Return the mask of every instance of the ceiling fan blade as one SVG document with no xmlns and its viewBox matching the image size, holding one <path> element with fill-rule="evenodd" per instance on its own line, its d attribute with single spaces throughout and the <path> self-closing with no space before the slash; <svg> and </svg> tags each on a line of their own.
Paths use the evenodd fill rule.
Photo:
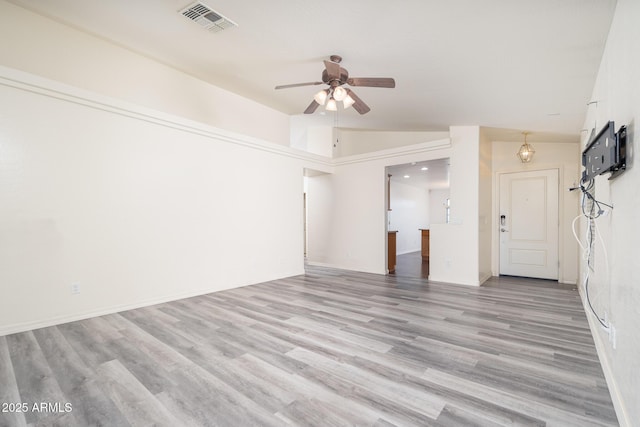
<svg viewBox="0 0 640 427">
<path fill-rule="evenodd" d="M 276 90 L 297 87 L 306 86 L 319 85 L 324 83 L 322 82 L 308 82 L 306 83 L 301 83 L 284 85 L 280 85 L 275 87 Z"/>
<path fill-rule="evenodd" d="M 347 90 L 348 96 L 349 96 L 355 101 L 353 105 L 353 107 L 356 111 L 362 115 L 365 114 L 370 111 L 370 107 L 363 102 L 352 90 L 348 89 Z"/>
<path fill-rule="evenodd" d="M 340 65 L 337 63 L 330 61 L 324 60 L 325 67 L 330 78 L 330 80 L 333 79 L 339 79 L 340 77 Z"/>
<path fill-rule="evenodd" d="M 383 88 L 395 88 L 395 80 L 392 78 L 359 78 L 349 78 L 347 81 L 348 84 L 352 86 L 378 87 Z"/>
<path fill-rule="evenodd" d="M 315 112 L 316 110 L 320 105 L 319 103 L 314 100 L 313 100 L 309 106 L 305 109 L 304 114 L 311 114 Z"/>
</svg>

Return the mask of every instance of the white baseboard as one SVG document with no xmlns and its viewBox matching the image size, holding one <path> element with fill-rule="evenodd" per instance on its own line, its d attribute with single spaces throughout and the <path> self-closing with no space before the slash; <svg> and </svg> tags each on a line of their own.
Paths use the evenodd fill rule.
<svg viewBox="0 0 640 427">
<path fill-rule="evenodd" d="M 598 356 L 612 401 L 620 427 L 632 427 L 636 424 L 632 424 L 628 414 L 626 408 L 615 379 L 612 368 L 606 355 L 605 347 L 606 343 L 602 341 L 601 336 L 597 331 L 600 327 L 599 323 L 594 319 L 585 300 L 582 287 L 579 287 L 579 292 L 594 342 Z"/>
<path fill-rule="evenodd" d="M 312 266 L 323 267 L 341 270 L 351 271 L 358 272 L 373 274 L 379 274 L 384 275 L 388 273 L 385 271 L 375 271 L 363 269 L 353 268 L 355 267 L 342 266 L 334 264 L 311 261 L 307 261 L 306 264 Z"/>
<path fill-rule="evenodd" d="M 116 313 L 125 311 L 183 299 L 251 285 L 279 279 L 278 277 L 254 283 L 249 283 L 231 286 L 226 288 L 220 288 L 212 289 L 210 288 L 187 292 L 168 295 L 144 300 L 129 304 L 124 304 L 101 308 L 94 310 L 47 318 L 34 321 L 23 322 L 0 326 L 0 336 L 8 335 L 62 324 Z M 299 273 L 283 277 L 290 277 L 305 273 L 303 271 Z"/>
<path fill-rule="evenodd" d="M 443 283 L 443 284 L 460 285 L 477 287 L 481 286 L 479 282 L 474 282 L 456 281 L 452 281 L 449 279 L 442 279 L 438 277 L 434 277 L 434 276 L 430 274 L 428 278 L 429 281 Z"/>
<path fill-rule="evenodd" d="M 178 300 L 215 292 L 219 291 L 208 289 L 198 291 L 164 296 L 141 301 L 135 303 L 112 306 L 68 315 L 56 316 L 45 319 L 0 326 L 0 336 L 23 332 L 62 324 L 116 313 L 120 312 Z M 247 285 L 241 285 L 240 287 Z"/>
<path fill-rule="evenodd" d="M 479 285 L 481 286 L 484 283 L 489 279 L 493 276 L 492 275 L 491 273 L 487 273 L 487 274 L 481 277 L 479 281 Z"/>
<path fill-rule="evenodd" d="M 417 248 L 419 249 L 404 250 L 406 251 L 397 252 L 396 255 L 403 255 L 411 253 L 420 252 L 421 252 L 421 248 Z"/>
</svg>

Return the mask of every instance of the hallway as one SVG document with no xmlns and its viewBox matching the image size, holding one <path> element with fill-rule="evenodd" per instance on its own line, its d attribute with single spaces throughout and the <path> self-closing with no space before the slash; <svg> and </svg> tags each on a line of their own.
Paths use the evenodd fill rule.
<svg viewBox="0 0 640 427">
<path fill-rule="evenodd" d="M 407 277 L 428 279 L 429 271 L 429 266 L 428 262 L 423 262 L 419 251 L 409 253 L 396 256 L 396 267 L 394 275 L 398 277 Z"/>
</svg>

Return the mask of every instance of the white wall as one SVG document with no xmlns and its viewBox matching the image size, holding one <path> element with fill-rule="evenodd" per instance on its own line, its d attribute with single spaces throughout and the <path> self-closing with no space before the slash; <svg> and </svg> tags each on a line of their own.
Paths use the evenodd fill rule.
<svg viewBox="0 0 640 427">
<path fill-rule="evenodd" d="M 386 167 L 416 161 L 429 160 L 448 157 L 450 152 L 448 139 L 411 146 L 406 148 L 384 150 L 368 154 L 340 158 L 334 160 L 335 167 L 332 174 L 318 177 L 310 177 L 308 182 L 309 188 L 308 194 L 309 238 L 307 260 L 311 265 L 324 265 L 339 268 L 382 274 L 387 273 L 386 247 L 387 241 L 386 204 Z"/>
<path fill-rule="evenodd" d="M 430 271 L 436 281 L 474 285 L 478 285 L 478 163 L 479 128 L 475 126 L 451 127 L 451 142 L 445 140 L 336 159 L 334 173 L 325 179 L 315 180 L 326 186 L 321 193 L 330 198 L 331 208 L 323 210 L 317 217 L 324 215 L 326 233 L 315 233 L 322 242 L 312 242 L 310 229 L 308 261 L 312 264 L 328 265 L 334 267 L 382 274 L 386 273 L 386 166 L 445 158 L 450 158 L 452 215 L 457 223 L 444 226 L 433 238 L 434 225 L 430 225 Z M 314 196 L 313 180 L 309 180 L 309 210 L 313 209 L 311 200 Z M 311 246 L 322 249 L 322 253 L 312 252 Z M 309 221 L 309 227 L 320 226 Z"/>
<path fill-rule="evenodd" d="M 446 224 L 446 199 L 450 198 L 450 193 L 449 189 L 433 189 L 429 191 L 429 214 L 430 224 Z"/>
<path fill-rule="evenodd" d="M 154 303 L 303 273 L 302 228 L 303 167 L 323 170 L 327 166 L 301 157 L 294 150 L 145 109 L 12 70 L 0 67 L 0 206 L 0 281 L 5 298 L 0 298 L 0 335 Z M 71 294 L 71 284 L 80 284 L 80 294 Z"/>
<path fill-rule="evenodd" d="M 339 130 L 335 129 L 332 117 L 327 115 L 309 115 L 302 114 L 290 116 L 290 146 L 311 153 L 331 158 L 334 156 L 336 138 L 339 134 Z"/>
<path fill-rule="evenodd" d="M 441 140 L 449 137 L 449 132 L 445 131 L 438 132 L 434 131 L 370 131 L 351 129 L 340 129 L 339 136 L 339 143 L 336 148 L 335 153 L 335 157 L 343 157 L 373 152 L 387 149 L 413 145 L 433 141 Z"/>
<path fill-rule="evenodd" d="M 398 182 L 392 179 L 390 192 L 391 200 L 391 209 L 393 210 L 388 213 L 389 217 L 389 222 L 388 229 L 398 231 L 396 238 L 396 253 L 399 255 L 421 250 L 421 235 L 420 228 L 429 229 L 429 194 L 427 189 Z"/>
<path fill-rule="evenodd" d="M 148 304 L 303 273 L 302 228 L 302 168 L 331 171 L 330 159 L 306 154 L 289 148 L 289 116 L 231 93 L 141 55 L 0 0 L 0 184 L 0 283 L 10 299 L 0 299 L 0 334 L 7 333 Z M 80 283 L 81 294 L 70 295 L 70 285 Z"/>
<path fill-rule="evenodd" d="M 0 65 L 24 71 L 77 87 L 211 125 L 220 128 L 287 146 L 289 145 L 289 116 L 272 109 L 209 84 L 170 67 L 106 41 L 31 12 L 5 1 L 0 1 Z"/>
<path fill-rule="evenodd" d="M 640 272 L 638 259 L 638 247 L 640 240 L 640 228 L 637 223 L 640 210 L 640 168 L 636 154 L 631 167 L 626 173 L 612 181 L 608 181 L 608 174 L 597 178 L 595 193 L 597 199 L 613 205 L 614 209 L 610 214 L 597 220 L 609 258 L 605 258 L 605 249 L 598 243 L 595 248 L 596 265 L 589 282 L 590 297 L 596 310 L 602 317 L 606 313 L 615 329 L 616 347 L 611 344 L 607 332 L 600 327 L 585 302 L 585 307 L 592 327 L 592 331 L 621 425 L 626 426 L 636 426 L 640 417 L 640 334 L 637 329 L 640 324 Z M 616 10 L 592 97 L 598 104 L 589 108 L 584 127 L 590 130 L 595 127 L 597 132 L 607 121 L 614 120 L 617 128 L 622 125 L 628 125 L 632 129 L 627 143 L 637 155 L 640 146 L 638 132 L 640 121 L 640 28 L 640 2 L 633 0 L 618 0 Z M 588 131 L 583 134 L 583 146 L 587 144 Z M 585 266 L 581 261 L 581 274 L 584 274 Z M 581 286 L 583 301 L 586 294 Z"/>
<path fill-rule="evenodd" d="M 478 274 L 479 282 L 482 283 L 492 276 L 492 233 L 493 229 L 492 224 L 493 195 L 492 186 L 492 163 L 493 157 L 491 140 L 487 136 L 485 131 L 482 128 L 480 132 L 479 151 L 479 161 L 478 210 L 479 246 L 479 270 Z"/>
<path fill-rule="evenodd" d="M 326 264 L 330 262 L 331 258 L 331 248 L 328 244 L 337 238 L 334 231 L 333 224 L 333 214 L 334 204 L 332 187 L 333 181 L 333 174 L 311 176 L 307 178 L 307 261 L 322 264 Z"/>
<path fill-rule="evenodd" d="M 308 205 L 310 219 L 308 224 L 309 248 L 307 259 L 309 263 L 367 272 L 385 274 L 385 244 L 386 240 L 384 190 L 385 186 L 384 165 L 374 165 L 367 162 L 360 162 L 346 166 L 337 166 L 333 174 L 326 177 L 315 177 L 309 180 Z M 313 211 L 320 206 L 320 211 Z M 316 202 L 317 197 L 323 198 Z"/>
<path fill-rule="evenodd" d="M 478 227 L 479 205 L 479 163 L 480 129 L 476 126 L 452 126 L 451 131 L 451 141 L 452 147 L 450 161 L 450 195 L 451 205 L 450 216 L 451 222 L 447 224 L 430 224 L 430 280 L 479 286 L 479 231 Z"/>
<path fill-rule="evenodd" d="M 302 114 L 290 117 L 291 129 L 291 146 L 303 150 L 328 157 L 341 158 L 408 146 L 449 138 L 449 132 L 425 131 L 372 131 L 342 128 L 336 128 L 336 120 L 334 114 L 320 115 L 306 115 Z"/>
<path fill-rule="evenodd" d="M 578 143 L 539 143 L 530 138 L 528 139 L 536 152 L 532 161 L 526 164 L 521 163 L 516 154 L 524 140 L 511 142 L 497 141 L 492 142 L 493 192 L 494 207 L 490 226 L 492 234 L 492 251 L 493 263 L 492 268 L 494 275 L 499 275 L 499 239 L 497 214 L 499 207 L 499 174 L 504 173 L 550 169 L 559 169 L 559 215 L 560 220 L 559 257 L 560 264 L 559 279 L 561 283 L 576 284 L 578 279 L 578 265 L 579 249 L 572 232 L 571 224 L 573 220 L 579 213 L 579 197 L 578 192 L 568 192 L 568 188 L 574 187 L 580 180 L 580 149 Z"/>
</svg>

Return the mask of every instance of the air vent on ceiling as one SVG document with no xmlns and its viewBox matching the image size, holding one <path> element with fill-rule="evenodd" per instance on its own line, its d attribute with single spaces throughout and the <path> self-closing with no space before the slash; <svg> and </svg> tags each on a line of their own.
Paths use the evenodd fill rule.
<svg viewBox="0 0 640 427">
<path fill-rule="evenodd" d="M 204 28 L 212 32 L 218 32 L 228 28 L 237 26 L 237 24 L 213 10 L 199 1 L 193 4 L 180 11 L 181 14 L 202 26 Z"/>
</svg>

